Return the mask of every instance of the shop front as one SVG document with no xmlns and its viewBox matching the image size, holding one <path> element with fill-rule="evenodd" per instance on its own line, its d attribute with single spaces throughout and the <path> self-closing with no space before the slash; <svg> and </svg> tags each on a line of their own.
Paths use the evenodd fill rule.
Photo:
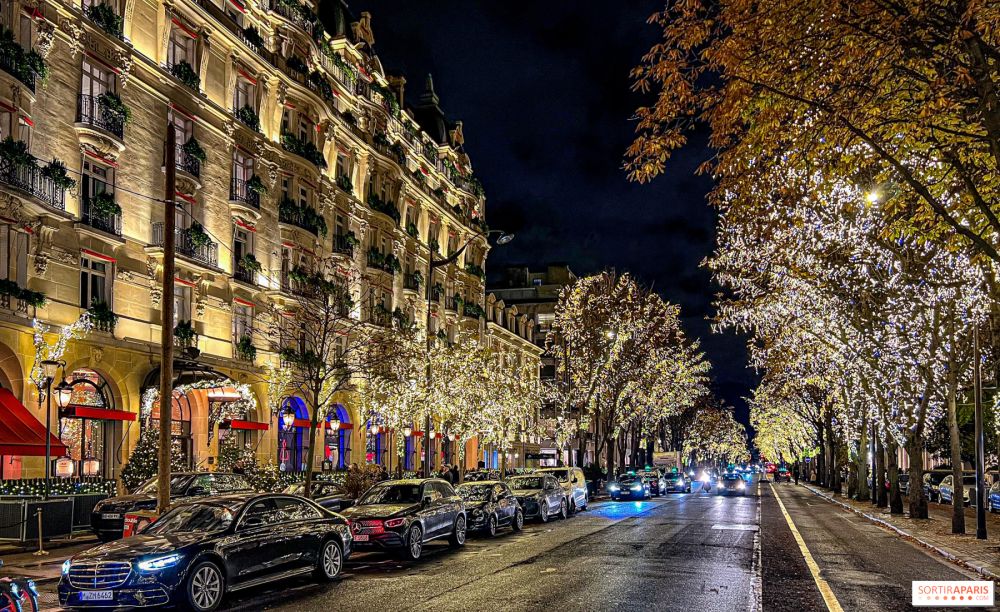
<svg viewBox="0 0 1000 612">
<path fill-rule="evenodd" d="M 120 409 L 116 404 L 112 387 L 102 374 L 90 368 L 78 368 L 69 374 L 58 392 L 59 416 L 59 438 L 68 451 L 62 457 L 70 461 L 72 476 L 97 477 L 113 480 L 120 474 L 124 452 L 123 445 L 124 433 L 137 418 L 136 413 Z"/>
</svg>

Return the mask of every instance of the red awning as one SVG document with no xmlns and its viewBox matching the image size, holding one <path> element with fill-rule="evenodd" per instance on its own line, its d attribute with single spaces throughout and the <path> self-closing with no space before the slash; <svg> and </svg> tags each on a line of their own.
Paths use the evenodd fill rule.
<svg viewBox="0 0 1000 612">
<path fill-rule="evenodd" d="M 56 436 L 46 432 L 44 425 L 38 421 L 8 389 L 0 389 L 0 455 L 39 456 L 45 456 L 46 435 L 49 436 L 51 448 L 50 453 L 52 457 L 56 457 L 68 454 L 66 447 Z"/>
<path fill-rule="evenodd" d="M 225 420 L 218 426 L 223 429 L 227 428 L 239 430 L 252 430 L 265 431 L 269 429 L 269 424 L 265 423 L 233 419 L 235 420 Z"/>
<path fill-rule="evenodd" d="M 60 418 L 74 418 L 101 420 L 134 421 L 138 418 L 134 412 L 107 409 L 98 407 L 77 405 L 71 405 L 60 411 Z"/>
</svg>

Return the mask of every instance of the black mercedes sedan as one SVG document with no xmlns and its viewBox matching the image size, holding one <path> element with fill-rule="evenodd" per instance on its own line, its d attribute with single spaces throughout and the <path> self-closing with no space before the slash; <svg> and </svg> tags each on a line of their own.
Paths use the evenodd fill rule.
<svg viewBox="0 0 1000 612">
<path fill-rule="evenodd" d="M 397 551 L 404 559 L 415 560 L 420 558 L 425 542 L 446 537 L 453 548 L 465 545 L 467 526 L 467 519 L 464 501 L 446 480 L 438 479 L 406 479 L 380 482 L 369 489 L 357 500 L 356 504 L 343 512 L 351 527 L 355 550 Z"/>
<path fill-rule="evenodd" d="M 96 504 L 91 515 L 91 528 L 100 540 L 105 542 L 122 538 L 123 534 L 125 513 L 140 510 L 154 510 L 157 505 L 157 478 L 153 477 L 141 485 L 133 494 L 105 499 Z M 173 503 L 193 498 L 237 492 L 252 492 L 252 486 L 243 475 L 217 472 L 188 472 L 171 474 L 170 489 L 170 498 Z"/>
<path fill-rule="evenodd" d="M 517 476 L 510 478 L 508 483 L 519 503 L 526 518 L 536 518 L 543 522 L 547 522 L 554 514 L 563 519 L 568 517 L 568 507 L 564 491 L 555 477 L 547 474 L 531 474 Z"/>
<path fill-rule="evenodd" d="M 345 509 L 354 503 L 353 499 L 341 485 L 337 483 L 326 481 L 313 481 L 311 499 L 323 507 L 336 512 Z M 289 494 L 304 496 L 305 492 L 305 483 L 299 483 L 290 485 L 282 491 Z"/>
<path fill-rule="evenodd" d="M 515 532 L 523 530 L 524 514 L 517 499 L 506 483 L 499 481 L 483 481 L 462 484 L 455 488 L 465 501 L 469 530 L 482 532 L 490 536 L 495 536 L 498 528 L 508 526 Z"/>
<path fill-rule="evenodd" d="M 665 485 L 665 492 L 670 492 L 691 493 L 692 484 L 690 479 L 684 474 L 680 472 L 672 472 L 665 475 L 664 479 Z"/>
<path fill-rule="evenodd" d="M 75 555 L 64 562 L 58 589 L 61 606 L 74 609 L 143 607 L 172 604 L 180 609 L 207 612 L 217 608 L 227 593 L 308 573 L 321 580 L 335 580 L 353 549 L 349 526 L 343 518 L 306 499 L 289 495 L 244 493 L 205 498 L 177 505 L 135 536 L 99 545 Z"/>
</svg>

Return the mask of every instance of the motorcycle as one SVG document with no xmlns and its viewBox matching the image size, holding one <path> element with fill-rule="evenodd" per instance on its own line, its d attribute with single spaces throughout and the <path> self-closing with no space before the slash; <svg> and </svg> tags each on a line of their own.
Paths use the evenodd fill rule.
<svg viewBox="0 0 1000 612">
<path fill-rule="evenodd" d="M 5 577 L 0 577 L 0 612 L 39 612 L 38 591 L 34 581 L 24 578 Z M 0 568 L 4 561 L 0 560 Z"/>
</svg>

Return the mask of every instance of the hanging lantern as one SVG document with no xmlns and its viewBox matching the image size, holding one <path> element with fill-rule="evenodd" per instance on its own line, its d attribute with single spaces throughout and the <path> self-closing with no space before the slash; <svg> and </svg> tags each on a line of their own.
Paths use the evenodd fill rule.
<svg viewBox="0 0 1000 612">
<path fill-rule="evenodd" d="M 370 432 L 373 436 L 378 434 L 379 432 L 379 426 L 376 424 L 372 424 L 370 428 Z"/>
<path fill-rule="evenodd" d="M 410 437 L 412 434 L 412 429 L 409 425 L 403 428 L 403 433 L 405 437 Z"/>
<path fill-rule="evenodd" d="M 294 424 L 295 419 L 295 415 L 293 411 L 288 407 L 282 414 L 282 422 L 283 426 L 286 431 L 290 431 Z"/>
<path fill-rule="evenodd" d="M 330 429 L 335 431 L 339 431 L 341 423 L 340 423 L 339 419 L 334 418 L 329 421 L 329 427 Z"/>
<path fill-rule="evenodd" d="M 74 471 L 74 463 L 72 459 L 66 455 L 57 459 L 55 473 L 57 478 L 72 478 Z"/>
<path fill-rule="evenodd" d="M 83 462 L 83 476 L 98 476 L 100 469 L 100 461 L 93 458 L 89 458 Z"/>
<path fill-rule="evenodd" d="M 55 397 L 57 404 L 60 409 L 64 409 L 70 405 L 73 390 L 73 386 L 65 381 L 61 381 L 55 388 Z"/>
</svg>

